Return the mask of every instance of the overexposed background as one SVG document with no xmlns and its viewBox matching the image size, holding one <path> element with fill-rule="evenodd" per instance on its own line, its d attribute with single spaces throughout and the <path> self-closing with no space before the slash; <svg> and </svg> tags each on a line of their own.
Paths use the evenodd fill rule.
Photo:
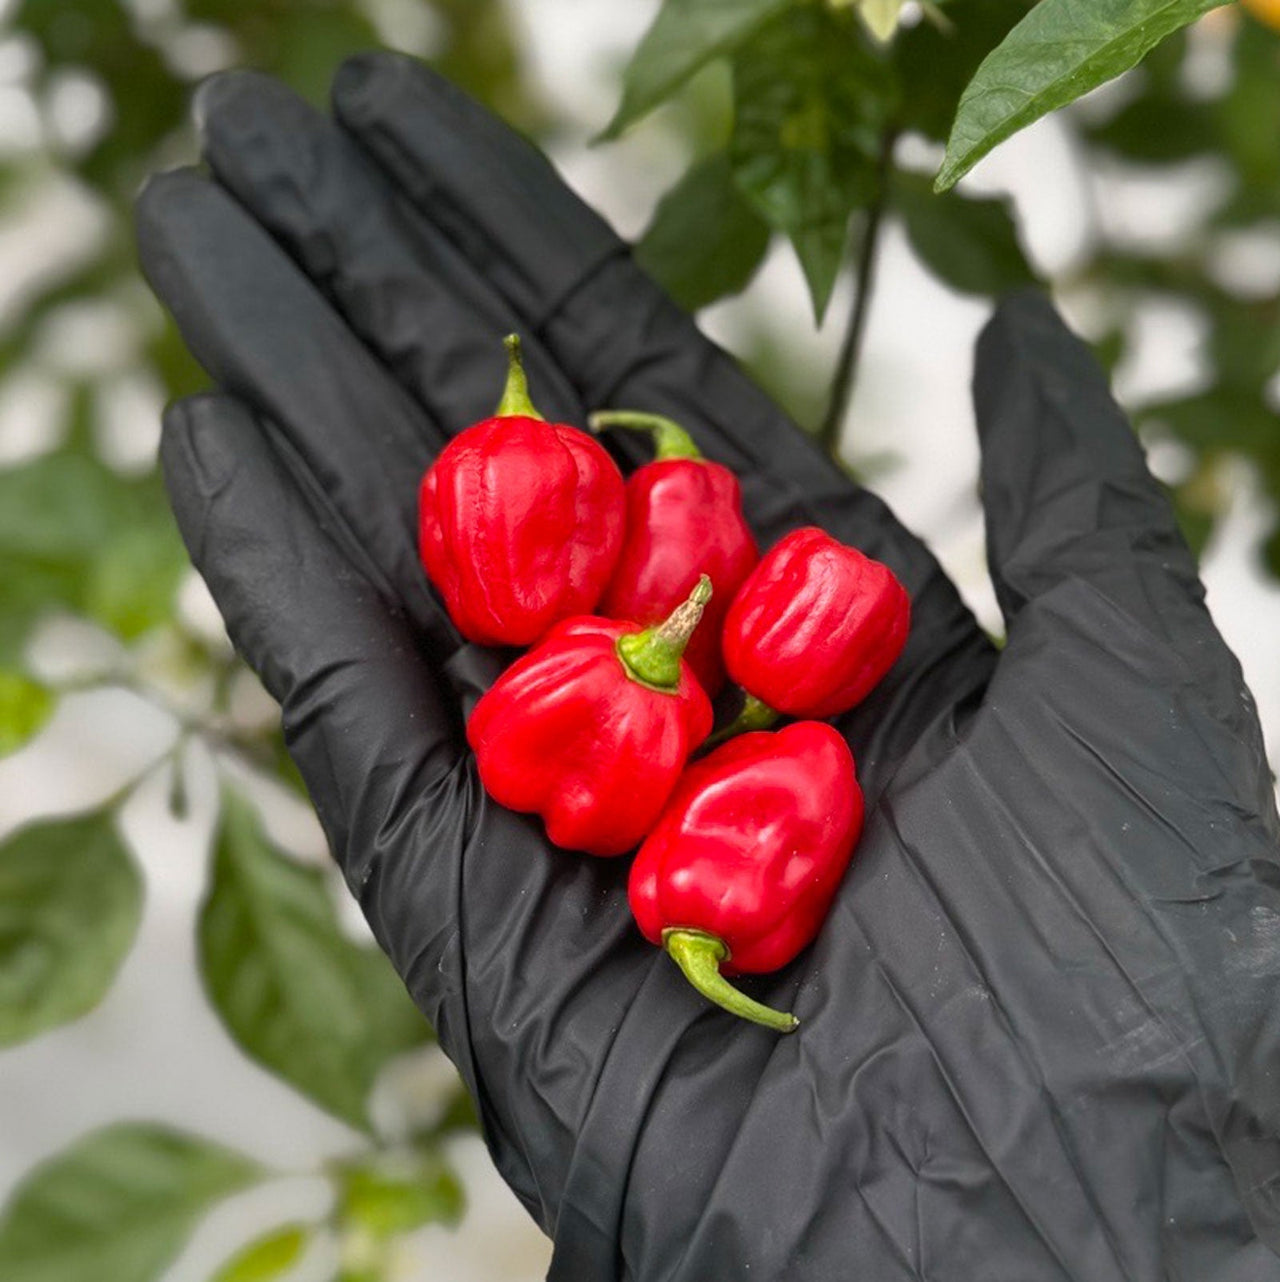
<svg viewBox="0 0 1280 1282">
<path fill-rule="evenodd" d="M 0 1055 L 0 1199 L 36 1163 L 96 1126 L 122 1117 L 167 1120 L 226 1142 L 285 1172 L 313 1172 L 325 1159 L 361 1148 L 357 1136 L 241 1055 L 209 1008 L 195 969 L 195 928 L 216 804 L 216 778 L 206 749 L 193 745 L 181 758 L 192 802 L 181 823 L 167 809 L 175 718 L 124 690 L 68 696 L 41 738 L 0 764 L 0 836 L 36 815 L 69 812 L 103 800 L 150 762 L 153 772 L 125 810 L 125 827 L 145 874 L 147 897 L 142 932 L 108 998 L 92 1014 Z M 986 626 L 1001 627 L 985 568 L 969 385 L 973 341 L 990 311 L 986 303 L 952 294 L 916 263 L 899 228 L 889 225 L 844 447 L 905 522 L 929 540 Z M 615 107 L 618 71 L 656 10 L 655 0 L 528 0 L 516 7 L 537 88 L 564 121 L 551 154 L 571 184 L 625 235 L 636 236 L 687 159 L 659 113 L 612 146 L 587 146 Z M 1178 239 L 1216 189 L 1212 164 L 1152 174 L 1084 168 L 1052 118 L 1003 145 L 966 180 L 970 190 L 1013 194 L 1027 249 L 1042 269 L 1061 278 L 1087 251 L 1103 218 L 1111 235 Z M 146 468 L 155 454 L 162 391 L 144 379 L 114 375 L 137 343 L 136 323 L 118 308 L 70 308 L 48 327 L 38 368 L 0 382 L 0 461 L 12 462 L 41 449 L 67 370 L 100 374 L 103 441 L 123 467 Z M 1258 703 L 1274 761 L 1280 753 L 1280 586 L 1264 574 L 1257 549 L 1276 520 L 1246 460 L 1222 469 L 1227 503 L 1202 563 L 1211 611 L 1241 661 Z M 405 1243 L 402 1277 L 460 1282 L 529 1282 L 544 1276 L 549 1247 L 490 1168 L 480 1141 L 467 1136 L 451 1148 L 470 1199 L 467 1219 L 456 1232 L 432 1228 Z M 0 323 L 16 309 L 33 282 L 69 269 L 105 231 L 104 216 L 84 191 L 50 175 L 0 227 Z M 110 126 L 91 85 L 68 84 L 55 100 L 37 103 L 23 87 L 30 51 L 18 33 L 0 42 L 0 155 L 30 150 Z M 1132 407 L 1196 385 L 1204 371 L 1197 317 L 1154 306 L 1139 313 L 1134 349 L 1115 377 L 1116 392 Z M 236 1242 L 324 1202 L 324 1187 L 304 1173 L 219 1207 L 169 1274 L 167 1282 L 200 1282 Z M 766 329 L 776 335 L 811 333 L 811 310 L 791 250 L 780 243 L 745 294 L 707 309 L 703 325 L 733 351 Z M 379 1093 L 386 1115 L 430 1115 L 454 1079 L 451 1068 L 433 1051 L 398 1065 Z M 50 676 L 110 662 L 115 643 L 85 623 L 59 622 L 39 637 L 40 662 Z M 290 794 L 260 787 L 273 838 L 301 859 L 322 861 L 325 847 L 312 815 Z M 387 42 L 430 54 L 433 24 L 411 0 L 369 0 Z M 1246 290 L 1280 279 L 1280 241 L 1224 245 L 1223 270 Z M 823 330 L 795 353 L 816 380 L 827 380 L 850 302 L 847 278 L 838 287 Z M 162 654 L 153 663 L 179 706 L 203 707 L 210 693 Z M 1075 325 L 1093 335 L 1108 323 L 1097 297 L 1068 290 L 1057 301 Z M 216 639 L 216 613 L 194 575 L 183 593 L 184 618 Z M 236 51 L 196 36 L 177 52 L 208 70 L 235 61 Z M 1189 464 L 1180 446 L 1153 440 L 1151 466 L 1173 482 Z M 244 718 L 271 718 L 271 704 L 250 681 L 236 694 Z M 1214 33 L 1197 34 L 1198 75 L 1216 75 Z M 326 1278 L 327 1261 L 317 1255 L 296 1272 L 297 1281 Z M 908 140 L 906 154 L 925 168 L 938 157 Z"/>
</svg>

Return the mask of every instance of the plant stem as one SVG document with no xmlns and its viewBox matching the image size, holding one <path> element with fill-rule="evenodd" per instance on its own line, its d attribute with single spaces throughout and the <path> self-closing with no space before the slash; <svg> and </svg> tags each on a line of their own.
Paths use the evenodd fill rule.
<svg viewBox="0 0 1280 1282">
<path fill-rule="evenodd" d="M 825 450 L 839 462 L 841 429 L 850 404 L 874 280 L 880 230 L 888 201 L 892 154 L 897 136 L 896 129 L 888 129 L 883 136 L 877 163 L 877 192 L 868 214 L 860 248 L 853 308 L 837 359 L 827 410 L 817 438 Z"/>
</svg>

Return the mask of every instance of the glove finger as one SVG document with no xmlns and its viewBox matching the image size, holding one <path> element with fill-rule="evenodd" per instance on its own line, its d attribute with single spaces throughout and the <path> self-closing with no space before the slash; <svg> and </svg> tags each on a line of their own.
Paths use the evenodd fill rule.
<svg viewBox="0 0 1280 1282">
<path fill-rule="evenodd" d="M 203 82 L 194 105 L 205 158 L 218 181 L 278 240 L 368 347 L 392 370 L 446 434 L 490 412 L 501 395 L 502 336 L 522 326 L 517 313 L 440 232 L 399 199 L 383 173 L 344 131 L 275 79 L 253 72 L 236 70 Z M 583 423 L 584 409 L 568 380 L 534 337 L 523 335 L 522 355 L 536 404 L 548 418 Z"/>
<path fill-rule="evenodd" d="M 348 883 L 358 898 L 369 879 L 374 858 L 387 850 L 407 799 L 446 798 L 474 784 L 462 763 L 459 717 L 420 652 L 412 623 L 383 596 L 363 571 L 361 550 L 314 478 L 306 478 L 300 458 L 285 461 L 246 407 L 226 395 L 206 395 L 178 403 L 166 412 L 161 457 L 167 486 L 184 542 L 217 602 L 233 642 L 281 705 L 285 736 Z M 424 933 L 448 925 L 423 921 Z"/>
<path fill-rule="evenodd" d="M 669 414 L 685 424 L 708 454 L 734 468 L 742 476 L 749 515 L 770 541 L 798 524 L 817 523 L 892 565 L 914 591 L 941 574 L 934 559 L 874 495 L 858 488 L 796 428 L 632 261 L 623 241 L 563 183 L 543 155 L 457 88 L 412 58 L 373 53 L 352 59 L 339 71 L 333 89 L 334 112 L 423 214 L 497 288 L 568 373 L 587 408 L 625 405 Z"/>
<path fill-rule="evenodd" d="M 444 656 L 458 646 L 457 637 L 428 588 L 417 554 L 416 491 L 418 480 L 443 437 L 434 424 L 360 342 L 268 235 L 221 189 L 186 170 L 152 178 L 139 198 L 136 215 L 141 263 L 149 282 L 171 311 L 192 353 L 217 382 L 267 417 L 271 430 L 282 434 L 390 584 L 395 595 Z"/>
<path fill-rule="evenodd" d="M 1183 680 L 1234 731 L 1258 738 L 1256 715 L 1238 665 L 1207 612 L 1195 562 L 1180 533 L 1170 504 L 1147 468 L 1140 445 L 1107 387 L 1105 376 L 1085 344 L 1069 332 L 1046 298 L 1027 292 L 1003 302 L 979 339 L 973 391 L 982 449 L 981 473 L 991 572 L 1009 628 L 1008 662 L 1041 653 L 1047 637 L 1072 648 L 1106 649 L 1112 632 L 1137 625 L 1153 664 L 1172 659 Z"/>
</svg>

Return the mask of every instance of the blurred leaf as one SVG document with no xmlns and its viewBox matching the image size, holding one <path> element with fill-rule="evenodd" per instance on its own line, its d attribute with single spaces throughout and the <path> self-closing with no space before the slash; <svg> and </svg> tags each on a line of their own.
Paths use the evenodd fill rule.
<svg viewBox="0 0 1280 1282">
<path fill-rule="evenodd" d="M 163 514 L 153 512 L 150 519 L 116 529 L 92 562 L 91 573 L 85 585 L 85 607 L 88 613 L 125 640 L 132 640 L 170 617 L 176 588 L 189 563 L 166 510 Z"/>
<path fill-rule="evenodd" d="M 1280 371 L 1280 298 L 1246 302 L 1217 298 L 1211 309 L 1212 328 L 1210 338 L 1210 351 L 1219 380 L 1229 387 L 1262 397 L 1266 386 Z"/>
<path fill-rule="evenodd" d="M 1185 443 L 1201 450 L 1237 449 L 1257 459 L 1280 449 L 1280 418 L 1260 398 L 1219 385 L 1201 393 L 1144 405 L 1136 417 L 1142 422 L 1154 421 L 1166 427 Z"/>
<path fill-rule="evenodd" d="M 695 164 L 659 204 L 653 220 L 636 248 L 637 262 L 656 278 L 681 306 L 692 311 L 742 289 L 756 272 L 769 244 L 769 229 L 744 198 L 734 182 L 728 157 L 721 152 Z"/>
<path fill-rule="evenodd" d="M 955 193 L 935 194 L 928 180 L 915 174 L 899 173 L 892 179 L 892 199 L 903 218 L 909 241 L 922 262 L 940 279 L 959 292 L 995 296 L 1034 282 L 1036 277 L 1021 250 L 1010 201 L 999 198 L 968 198 Z"/>
<path fill-rule="evenodd" d="M 898 34 L 893 51 L 894 62 L 904 87 L 900 123 L 904 129 L 916 130 L 939 142 L 946 141 L 963 91 L 984 58 L 1031 8 L 1029 0 L 955 0 L 944 7 L 948 25 L 944 28 L 925 20 Z"/>
<path fill-rule="evenodd" d="M 1234 73 L 1226 95 L 1211 109 L 1220 125 L 1228 156 L 1238 171 L 1238 178 L 1242 192 L 1262 192 L 1267 194 L 1266 202 L 1273 217 L 1280 207 L 1280 42 L 1275 33 L 1257 24 L 1243 23 L 1237 33 L 1233 49 Z"/>
<path fill-rule="evenodd" d="M 1280 578 L 1280 527 L 1276 527 L 1262 548 L 1264 561 L 1271 574 L 1275 577 Z"/>
<path fill-rule="evenodd" d="M 92 456 L 73 446 L 0 473 L 0 555 L 6 570 L 0 582 L 0 661 L 13 661 L 34 621 L 46 610 L 57 607 L 90 615 L 129 640 L 171 616 L 173 597 L 187 563 L 158 475 L 132 479 L 117 475 Z"/>
<path fill-rule="evenodd" d="M 1173 490 L 1174 508 L 1180 530 L 1192 553 L 1198 560 L 1203 554 L 1216 522 L 1216 514 L 1193 501 L 1187 501 L 1183 486 Z"/>
<path fill-rule="evenodd" d="M 701 67 L 714 58 L 730 54 L 771 17 L 790 6 L 793 0 L 666 0 L 624 72 L 622 101 L 600 138 L 614 138 L 672 94 Z"/>
<path fill-rule="evenodd" d="M 380 951 L 357 945 L 342 935 L 320 871 L 294 862 L 270 847 L 248 802 L 228 790 L 214 854 L 212 886 L 203 906 L 199 929 L 201 971 L 212 1002 L 236 1040 L 247 1053 L 328 1110 L 358 1128 L 369 1129 L 367 1100 L 377 1074 L 391 1057 L 429 1040 L 429 1029 Z"/>
<path fill-rule="evenodd" d="M 877 159 L 894 105 L 896 85 L 886 64 L 865 47 L 852 16 L 812 7 L 789 11 L 766 26 L 739 50 L 734 62 L 735 124 L 730 153 L 736 182 L 766 223 L 790 236 L 805 273 L 817 318 L 824 312 L 846 248 L 850 213 L 873 202 L 878 190 Z"/>
<path fill-rule="evenodd" d="M 339 1173 L 339 1212 L 343 1220 L 382 1240 L 431 1223 L 456 1224 L 462 1216 L 465 1200 L 459 1181 L 438 1152 L 430 1150 L 406 1154 L 373 1156 L 361 1162 L 343 1167 Z"/>
<path fill-rule="evenodd" d="M 210 1282 L 270 1282 L 288 1271 L 301 1257 L 311 1238 L 311 1226 L 299 1224 L 286 1226 L 272 1231 L 244 1248 L 218 1270 Z"/>
<path fill-rule="evenodd" d="M 1044 115 L 1072 101 L 1137 64 L 1161 40 L 1221 4 L 1224 0 L 1092 0 L 1085 6 L 1074 0 L 1041 0 L 984 61 L 963 94 L 936 185 L 940 191 L 949 188 L 996 145 Z"/>
<path fill-rule="evenodd" d="M 272 45 L 266 62 L 268 69 L 313 103 L 326 104 L 333 75 L 340 63 L 354 52 L 377 45 L 376 33 L 369 21 L 352 6 L 319 6 L 310 4 L 280 15 L 271 23 Z"/>
<path fill-rule="evenodd" d="M 0 669 L 0 758 L 11 753 L 34 736 L 47 720 L 54 706 L 54 698 L 47 688 L 20 673 Z"/>
<path fill-rule="evenodd" d="M 35 1169 L 16 1190 L 0 1223 L 0 1276 L 7 1282 L 153 1282 L 179 1252 L 198 1220 L 215 1202 L 262 1179 L 262 1170 L 247 1158 L 199 1138 L 152 1125 L 120 1124 L 95 1132 Z"/>
<path fill-rule="evenodd" d="M 25 827 L 0 844 L 0 1046 L 16 1043 L 82 1015 L 98 1003 L 110 987 L 134 939 L 141 913 L 142 882 L 118 834 L 110 812 L 100 811 L 80 818 L 45 821 Z"/>
<path fill-rule="evenodd" d="M 459 1082 L 451 1094 L 443 1112 L 431 1128 L 430 1133 L 437 1138 L 459 1131 L 472 1131 L 480 1129 L 479 1118 L 474 1103 L 464 1086 Z"/>
<path fill-rule="evenodd" d="M 1144 94 L 1128 103 L 1105 123 L 1086 127 L 1085 131 L 1090 140 L 1126 160 L 1147 164 L 1179 163 L 1196 156 L 1213 151 L 1221 146 L 1221 137 L 1212 115 L 1202 102 L 1190 102 L 1179 96 Z"/>
<path fill-rule="evenodd" d="M 1123 326 L 1116 325 L 1111 327 L 1090 342 L 1091 349 L 1099 362 L 1110 376 L 1114 374 L 1115 369 L 1126 353 L 1127 347 L 1127 337 Z"/>
<path fill-rule="evenodd" d="M 185 122 L 187 87 L 168 70 L 159 52 L 139 38 L 132 15 L 119 0 L 22 0 L 10 21 L 37 41 L 48 69 L 79 67 L 90 69 L 109 94 L 113 113 L 111 127 L 74 167 L 121 208 L 127 206 L 146 171 L 152 148 Z"/>
</svg>

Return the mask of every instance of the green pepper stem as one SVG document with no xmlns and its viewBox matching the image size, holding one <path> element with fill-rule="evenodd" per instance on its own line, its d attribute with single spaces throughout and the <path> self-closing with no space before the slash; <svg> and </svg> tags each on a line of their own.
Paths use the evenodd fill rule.
<svg viewBox="0 0 1280 1282">
<path fill-rule="evenodd" d="M 719 965 L 729 957 L 729 950 L 723 941 L 714 935 L 697 930 L 673 928 L 663 932 L 663 947 L 680 968 L 690 983 L 706 998 L 732 1014 L 781 1033 L 793 1032 L 800 1022 L 794 1015 L 768 1007 L 748 997 L 728 982 L 720 972 Z"/>
<path fill-rule="evenodd" d="M 533 405 L 529 395 L 526 376 L 521 360 L 519 335 L 513 333 L 505 337 L 503 341 L 508 357 L 508 368 L 503 394 L 495 412 L 496 417 L 519 416 L 546 421 Z"/>
<path fill-rule="evenodd" d="M 593 432 L 598 433 L 609 426 L 651 432 L 655 447 L 655 460 L 680 459 L 700 459 L 704 457 L 688 432 L 673 420 L 665 416 L 638 411 L 598 411 L 589 416 L 588 423 Z"/>
<path fill-rule="evenodd" d="M 739 734 L 752 731 L 764 730 L 776 723 L 780 716 L 778 712 L 750 693 L 744 693 L 743 707 L 734 721 L 709 737 L 703 744 L 703 748 L 713 748 Z"/>
<path fill-rule="evenodd" d="M 711 579 L 703 573 L 687 599 L 660 625 L 635 633 L 624 634 L 617 642 L 617 652 L 630 676 L 644 684 L 666 691 L 673 691 L 679 686 L 681 658 L 712 594 Z"/>
</svg>

